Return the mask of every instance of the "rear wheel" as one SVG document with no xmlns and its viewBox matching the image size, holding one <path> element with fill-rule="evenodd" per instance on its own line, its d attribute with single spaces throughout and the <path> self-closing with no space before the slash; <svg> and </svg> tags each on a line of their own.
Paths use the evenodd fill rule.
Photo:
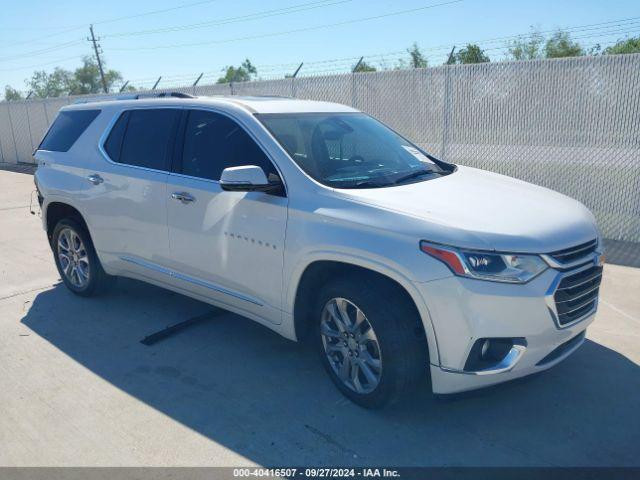
<svg viewBox="0 0 640 480">
<path fill-rule="evenodd" d="M 369 408 L 379 408 L 394 402 L 407 395 L 428 377 L 428 356 L 425 338 L 416 309 L 404 296 L 399 294 L 397 287 L 388 282 L 358 278 L 343 278 L 325 286 L 319 294 L 315 310 L 317 317 L 316 332 L 317 346 L 324 366 L 334 383 L 343 394 L 359 405 Z"/>
<path fill-rule="evenodd" d="M 73 293 L 83 296 L 90 296 L 100 292 L 112 283 L 113 278 L 105 273 L 97 256 L 90 237 L 85 228 L 74 219 L 67 218 L 59 221 L 54 229 L 52 237 L 52 247 L 56 266 L 64 283 Z"/>
</svg>

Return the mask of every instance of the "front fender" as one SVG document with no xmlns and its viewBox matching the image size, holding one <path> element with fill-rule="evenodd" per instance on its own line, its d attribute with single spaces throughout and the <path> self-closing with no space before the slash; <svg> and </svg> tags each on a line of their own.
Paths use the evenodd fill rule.
<svg viewBox="0 0 640 480">
<path fill-rule="evenodd" d="M 355 251 L 345 252 L 327 249 L 319 249 L 306 252 L 302 258 L 292 266 L 285 278 L 289 279 L 284 298 L 285 310 L 293 315 L 296 296 L 303 275 L 307 268 L 315 262 L 324 261 L 332 261 L 360 267 L 380 274 L 393 280 L 403 287 L 412 299 L 418 311 L 422 321 L 427 339 L 430 357 L 430 363 L 439 365 L 439 353 L 437 339 L 428 307 L 418 290 L 403 269 L 382 258 L 373 258 L 369 252 L 359 252 Z"/>
</svg>

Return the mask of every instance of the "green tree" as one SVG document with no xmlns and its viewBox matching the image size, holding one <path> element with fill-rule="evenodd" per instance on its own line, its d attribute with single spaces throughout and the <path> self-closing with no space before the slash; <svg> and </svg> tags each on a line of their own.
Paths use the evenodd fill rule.
<svg viewBox="0 0 640 480">
<path fill-rule="evenodd" d="M 33 91 L 34 96 L 42 98 L 69 95 L 94 94 L 103 92 L 102 82 L 99 69 L 96 61 L 93 57 L 85 56 L 82 60 L 82 66 L 78 68 L 73 72 L 57 67 L 50 74 L 43 70 L 34 72 L 31 78 L 25 82 L 31 91 Z M 114 70 L 105 70 L 105 81 L 107 86 L 107 90 L 111 91 L 116 83 L 122 80 L 121 74 Z"/>
<path fill-rule="evenodd" d="M 103 87 L 99 69 L 97 62 L 93 57 L 87 56 L 82 58 L 83 65 L 75 70 L 68 84 L 68 92 L 72 95 L 103 93 Z M 105 70 L 104 74 L 107 91 L 111 91 L 114 85 L 122 80 L 122 76 L 118 71 L 112 70 Z M 103 62 L 103 68 L 105 67 Z"/>
<path fill-rule="evenodd" d="M 599 43 L 594 45 L 586 52 L 587 55 L 592 56 L 597 56 L 603 53 L 601 45 Z"/>
<path fill-rule="evenodd" d="M 586 53 L 583 48 L 579 43 L 572 40 L 568 32 L 561 31 L 557 31 L 552 37 L 548 39 L 544 47 L 545 58 L 556 58 L 582 56 Z"/>
<path fill-rule="evenodd" d="M 51 74 L 43 70 L 34 72 L 31 78 L 25 82 L 35 97 L 45 98 L 50 97 L 57 97 L 68 94 L 73 74 L 69 71 L 57 66 Z"/>
<path fill-rule="evenodd" d="M 604 49 L 603 53 L 608 55 L 615 54 L 619 54 L 640 53 L 640 36 L 636 37 L 628 38 L 624 40 L 620 40 L 613 45 Z"/>
<path fill-rule="evenodd" d="M 479 46 L 475 44 L 468 44 L 466 47 L 460 50 L 454 55 L 455 59 L 455 63 L 460 64 L 464 64 L 483 63 L 490 62 L 489 58 Z"/>
<path fill-rule="evenodd" d="M 352 71 L 355 72 L 373 72 L 377 71 L 377 69 L 363 60 L 353 67 L 352 66 Z"/>
<path fill-rule="evenodd" d="M 412 46 L 407 51 L 410 57 L 410 62 L 411 68 L 425 68 L 429 65 L 427 59 L 423 54 L 418 45 L 415 41 Z"/>
<path fill-rule="evenodd" d="M 256 67 L 251 63 L 249 59 L 247 59 L 238 67 L 228 66 L 223 69 L 224 75 L 220 77 L 217 81 L 219 84 L 235 82 L 243 82 L 250 81 L 257 73 Z"/>
<path fill-rule="evenodd" d="M 6 85 L 5 88 L 4 97 L 5 101 L 12 101 L 21 100 L 25 97 L 20 92 L 9 85 Z"/>
<path fill-rule="evenodd" d="M 544 37 L 537 31 L 533 30 L 530 35 L 523 37 L 519 37 L 515 40 L 509 42 L 507 46 L 508 52 L 507 56 L 513 60 L 529 60 L 542 58 L 543 56 Z"/>
</svg>

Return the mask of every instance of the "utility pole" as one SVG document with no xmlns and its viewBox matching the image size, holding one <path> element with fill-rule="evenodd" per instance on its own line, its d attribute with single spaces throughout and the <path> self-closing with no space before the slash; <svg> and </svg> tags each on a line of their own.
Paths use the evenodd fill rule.
<svg viewBox="0 0 640 480">
<path fill-rule="evenodd" d="M 96 39 L 94 34 L 93 25 L 90 25 L 91 38 L 87 38 L 88 41 L 92 42 L 96 57 L 101 77 L 102 84 L 104 93 L 108 93 L 108 91 L 103 69 L 102 63 L 100 55 L 100 51 L 99 44 L 97 43 L 99 39 Z"/>
<path fill-rule="evenodd" d="M 454 46 L 453 46 L 451 51 L 448 57 L 446 64 L 449 65 L 453 63 L 453 55 L 456 47 Z"/>
<path fill-rule="evenodd" d="M 192 86 L 195 87 L 196 87 L 199 82 L 203 76 L 204 73 L 201 73 L 195 81 Z"/>
<path fill-rule="evenodd" d="M 364 57 L 361 57 L 353 68 L 352 71 L 352 73 L 355 73 L 357 71 L 364 59 Z"/>
<path fill-rule="evenodd" d="M 293 74 L 291 78 L 295 78 L 301 69 L 303 65 L 302 61 L 300 64 Z"/>
</svg>

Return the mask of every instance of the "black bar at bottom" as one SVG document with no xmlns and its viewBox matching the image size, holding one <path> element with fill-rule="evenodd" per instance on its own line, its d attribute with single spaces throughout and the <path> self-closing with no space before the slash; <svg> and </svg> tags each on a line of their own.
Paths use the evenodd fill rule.
<svg viewBox="0 0 640 480">
<path fill-rule="evenodd" d="M 206 313 L 169 326 L 164 329 L 149 335 L 142 339 L 140 343 L 149 346 L 153 345 L 171 336 L 180 332 L 189 327 L 206 320 L 214 318 L 226 312 L 221 309 L 215 308 L 215 309 Z"/>
</svg>

